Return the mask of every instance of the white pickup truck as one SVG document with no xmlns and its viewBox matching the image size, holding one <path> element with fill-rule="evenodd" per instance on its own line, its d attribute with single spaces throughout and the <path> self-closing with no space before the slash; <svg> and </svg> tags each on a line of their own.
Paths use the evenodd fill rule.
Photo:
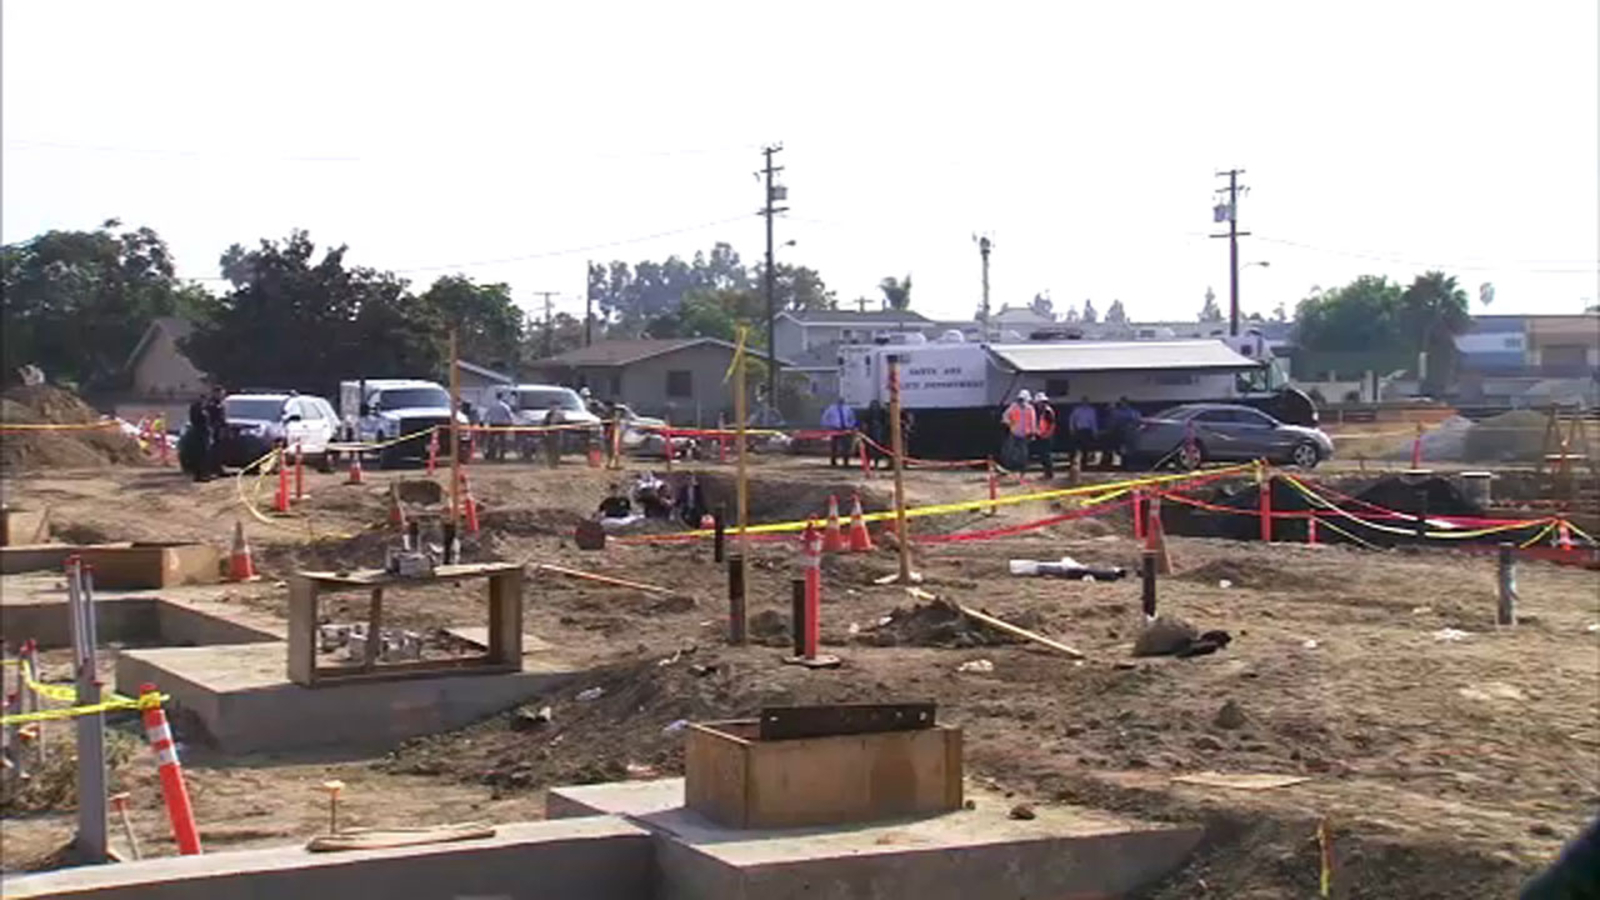
<svg viewBox="0 0 1600 900">
<path fill-rule="evenodd" d="M 342 381 L 340 387 L 340 412 L 347 438 L 366 443 L 384 443 L 408 435 L 424 433 L 437 426 L 449 427 L 451 406 L 449 394 L 436 382 L 414 379 L 363 379 Z M 421 437 L 386 446 L 378 451 L 379 467 L 389 467 L 408 459 L 421 459 L 427 456 L 429 439 Z M 470 424 L 468 418 L 458 412 L 456 421 L 462 425 Z M 441 451 L 448 453 L 448 440 L 446 436 L 440 440 Z M 461 441 L 463 447 L 468 445 L 468 435 L 463 431 Z"/>
</svg>

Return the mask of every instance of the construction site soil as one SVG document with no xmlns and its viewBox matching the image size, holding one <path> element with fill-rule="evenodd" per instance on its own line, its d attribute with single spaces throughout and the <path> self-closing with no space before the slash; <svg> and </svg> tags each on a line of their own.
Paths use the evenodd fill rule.
<svg viewBox="0 0 1600 900">
<path fill-rule="evenodd" d="M 100 415 L 69 391 L 46 385 L 8 387 L 0 397 L 0 422 L 9 427 L 0 443 L 0 471 L 48 468 L 64 469 L 113 465 L 139 465 L 146 460 L 138 442 L 114 426 L 89 427 L 102 421 Z M 32 429 L 30 425 L 70 426 L 62 429 Z"/>
<path fill-rule="evenodd" d="M 1138 579 L 1090 582 L 1010 576 L 1008 558 L 1059 559 L 1136 569 L 1140 554 L 1125 510 L 985 540 L 916 545 L 913 561 L 934 601 L 874 581 L 897 567 L 880 531 L 877 552 L 825 558 L 822 643 L 843 665 L 820 671 L 786 665 L 790 579 L 799 574 L 795 540 L 749 542 L 752 646 L 726 646 L 725 576 L 708 543 L 610 543 L 604 551 L 577 550 L 571 534 L 620 475 L 585 467 L 472 466 L 484 529 L 465 544 L 466 558 L 526 561 L 525 628 L 593 672 L 461 731 L 412 740 L 375 759 L 324 754 L 225 758 L 202 746 L 183 746 L 197 817 L 209 847 L 258 846 L 301 841 L 327 826 L 321 780 L 344 780 L 341 816 L 348 826 L 537 818 L 544 788 L 560 784 L 681 774 L 683 722 L 754 715 L 764 704 L 936 700 L 940 719 L 964 727 L 968 776 L 1032 803 L 1070 802 L 1208 826 L 1201 853 L 1147 898 L 1312 896 L 1319 878 L 1316 823 L 1326 817 L 1334 837 L 1335 897 L 1506 897 L 1600 809 L 1600 587 L 1593 572 L 1530 562 L 1519 569 L 1521 625 L 1496 630 L 1493 560 L 1446 550 L 1385 550 L 1172 537 L 1174 576 L 1160 581 L 1160 611 L 1233 636 L 1220 652 L 1189 659 L 1131 656 L 1143 623 Z M 368 473 L 366 486 L 307 472 L 309 496 L 294 518 L 259 520 L 240 501 L 256 496 L 256 477 L 194 485 L 170 469 L 112 468 L 15 476 L 5 485 L 12 501 L 47 508 L 57 533 L 125 540 L 203 540 L 224 546 L 236 520 L 243 522 L 266 581 L 226 588 L 232 602 L 283 617 L 287 594 L 278 581 L 296 568 L 350 568 L 378 563 L 384 553 L 390 479 L 425 480 L 422 471 Z M 752 465 L 751 518 L 760 522 L 821 515 L 832 492 L 847 510 L 854 490 L 869 510 L 887 507 L 891 482 L 809 459 L 770 457 Z M 447 585 L 404 592 L 386 610 L 386 624 L 423 630 L 482 623 L 482 590 Z M 55 795 L 0 823 L 8 868 L 47 864 L 72 827 Z M 912 520 L 916 535 L 1015 526 L 1078 508 L 1072 499 Z M 134 826 L 147 853 L 173 853 L 149 760 L 134 759 L 120 781 L 133 793 Z M 905 481 L 913 506 L 986 497 L 983 473 L 913 470 Z M 1300 775 L 1306 782 L 1259 791 L 1174 782 L 1175 776 L 1205 771 Z M 1084 660 L 991 631 L 952 604 L 982 610 L 1077 648 Z M 544 562 L 665 586 L 670 593 L 635 592 L 532 568 Z M 733 501 L 732 466 L 708 466 L 700 479 L 714 505 Z M 326 608 L 332 621 L 356 620 L 362 603 Z M 55 651 L 45 674 L 63 677 L 67 659 Z M 439 505 L 410 502 L 410 514 L 437 514 Z"/>
</svg>

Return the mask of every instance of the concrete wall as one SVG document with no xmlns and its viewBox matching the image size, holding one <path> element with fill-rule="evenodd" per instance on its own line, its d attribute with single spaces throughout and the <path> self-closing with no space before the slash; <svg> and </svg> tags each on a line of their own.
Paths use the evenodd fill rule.
<svg viewBox="0 0 1600 900">
<path fill-rule="evenodd" d="M 6 879 L 0 891 L 9 900 L 28 898 L 94 898 L 98 900 L 262 900 L 266 898 L 380 898 L 390 900 L 646 900 L 653 895 L 653 846 L 649 833 L 612 816 L 585 819 L 501 825 L 494 838 L 419 847 L 312 854 L 300 848 L 226 852 L 66 870 Z"/>
</svg>

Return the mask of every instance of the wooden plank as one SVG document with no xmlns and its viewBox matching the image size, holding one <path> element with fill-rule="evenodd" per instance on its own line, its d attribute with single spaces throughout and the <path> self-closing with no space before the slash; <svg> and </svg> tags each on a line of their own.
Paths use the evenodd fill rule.
<svg viewBox="0 0 1600 900">
<path fill-rule="evenodd" d="M 362 569 L 341 574 L 328 571 L 303 571 L 299 574 L 327 588 L 355 587 L 360 588 L 391 585 L 422 584 L 489 576 L 510 571 L 520 571 L 524 568 L 520 563 L 494 562 L 437 566 L 430 575 L 415 577 L 405 577 L 379 569 Z"/>
<path fill-rule="evenodd" d="M 492 675 L 514 673 L 519 669 L 501 664 L 482 656 L 463 659 L 429 660 L 383 664 L 370 671 L 355 667 L 319 666 L 315 671 L 314 688 L 338 684 L 471 675 Z"/>
<path fill-rule="evenodd" d="M 187 584 L 207 584 L 221 582 L 221 554 L 217 548 L 204 544 L 180 543 L 135 543 L 127 547 L 97 546 L 80 548 L 78 553 L 93 570 L 95 587 L 103 589 L 145 589 Z"/>
<path fill-rule="evenodd" d="M 11 508 L 0 508 L 0 547 L 48 543 L 48 510 L 30 510 Z"/>
<path fill-rule="evenodd" d="M 363 668 L 370 671 L 376 666 L 382 646 L 382 623 L 383 587 L 374 587 L 371 592 L 369 611 L 367 639 L 364 646 Z"/>
<path fill-rule="evenodd" d="M 309 687 L 314 685 L 316 677 L 317 629 L 317 585 L 313 580 L 297 575 L 289 578 L 288 633 L 288 677 L 291 682 Z"/>
<path fill-rule="evenodd" d="M 959 779 L 960 756 L 952 757 L 949 725 L 929 729 L 755 743 L 749 748 L 745 827 L 776 828 L 850 823 L 949 811 L 960 808 L 950 789 L 951 778 Z"/>
<path fill-rule="evenodd" d="M 763 707 L 760 714 L 760 740 L 767 741 L 932 728 L 935 723 L 936 705 L 930 702 L 896 704 L 846 704 L 819 706 L 783 706 Z"/>
<path fill-rule="evenodd" d="M 1084 658 L 1084 654 L 1071 647 L 965 606 L 956 603 L 958 609 L 964 614 L 980 622 L 1002 631 L 1030 640 L 1078 659 Z"/>
<path fill-rule="evenodd" d="M 685 806 L 716 822 L 730 827 L 749 828 L 747 796 L 750 742 L 730 734 L 716 723 L 712 725 L 691 724 L 686 738 L 685 751 Z"/>
</svg>

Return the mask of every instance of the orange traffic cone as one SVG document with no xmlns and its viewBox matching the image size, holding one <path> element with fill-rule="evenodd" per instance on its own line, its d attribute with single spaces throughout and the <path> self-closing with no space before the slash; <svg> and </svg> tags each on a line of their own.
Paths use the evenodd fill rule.
<svg viewBox="0 0 1600 900">
<path fill-rule="evenodd" d="M 391 483 L 389 518 L 390 524 L 402 530 L 406 528 L 406 516 L 400 501 L 397 483 Z"/>
<path fill-rule="evenodd" d="M 461 489 L 464 496 L 463 509 L 466 530 L 467 534 L 479 534 L 480 527 L 477 504 L 472 495 L 466 471 L 461 471 Z"/>
<path fill-rule="evenodd" d="M 364 483 L 364 475 L 361 464 L 360 453 L 356 451 L 352 451 L 351 456 L 351 460 L 346 484 L 360 484 Z"/>
<path fill-rule="evenodd" d="M 841 530 L 837 500 L 835 495 L 830 494 L 828 501 L 828 513 L 827 524 L 822 545 L 823 553 L 837 553 L 845 551 L 848 547 Z"/>
<path fill-rule="evenodd" d="M 241 582 L 257 580 L 258 576 L 254 568 L 252 555 L 240 521 L 236 520 L 236 526 L 229 560 L 228 581 Z"/>
<path fill-rule="evenodd" d="M 273 509 L 275 513 L 284 514 L 290 512 L 290 499 L 289 476 L 286 454 L 281 450 L 277 457 L 278 483 L 274 498 Z"/>
<path fill-rule="evenodd" d="M 865 524 L 859 494 L 853 494 L 851 520 L 849 536 L 849 552 L 871 552 L 874 548 L 872 541 Z"/>
</svg>

